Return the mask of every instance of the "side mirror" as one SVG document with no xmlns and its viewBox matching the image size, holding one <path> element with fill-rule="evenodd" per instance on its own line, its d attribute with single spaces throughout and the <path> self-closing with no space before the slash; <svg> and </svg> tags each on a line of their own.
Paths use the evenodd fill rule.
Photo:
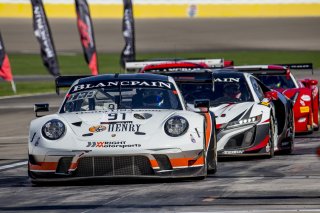
<svg viewBox="0 0 320 213">
<path fill-rule="evenodd" d="M 36 117 L 41 117 L 44 115 L 38 115 L 38 112 L 48 112 L 49 110 L 49 104 L 47 103 L 43 103 L 39 104 L 35 104 L 34 107 L 34 111 L 36 115 Z"/>
<path fill-rule="evenodd" d="M 278 100 L 278 92 L 276 91 L 269 91 L 265 93 L 265 97 L 272 100 Z"/>
<path fill-rule="evenodd" d="M 200 111 L 203 112 L 209 112 L 210 104 L 210 100 L 206 99 L 198 99 L 194 101 L 194 108 L 200 108 Z"/>
</svg>

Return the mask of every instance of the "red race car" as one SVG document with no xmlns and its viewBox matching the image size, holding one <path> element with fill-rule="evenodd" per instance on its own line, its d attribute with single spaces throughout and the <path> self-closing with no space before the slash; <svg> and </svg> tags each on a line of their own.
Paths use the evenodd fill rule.
<svg viewBox="0 0 320 213">
<path fill-rule="evenodd" d="M 248 72 L 254 75 L 260 79 L 264 84 L 270 88 L 278 91 L 282 93 L 293 101 L 293 105 L 295 121 L 295 133 L 311 133 L 315 130 L 317 131 L 319 128 L 319 90 L 317 85 L 318 81 L 314 79 L 307 78 L 300 80 L 296 80 L 290 70 L 296 69 L 299 70 L 309 70 L 309 69 L 313 71 L 313 67 L 311 63 L 305 64 L 295 64 L 273 65 L 261 65 L 239 66 L 229 67 L 239 71 Z"/>
</svg>

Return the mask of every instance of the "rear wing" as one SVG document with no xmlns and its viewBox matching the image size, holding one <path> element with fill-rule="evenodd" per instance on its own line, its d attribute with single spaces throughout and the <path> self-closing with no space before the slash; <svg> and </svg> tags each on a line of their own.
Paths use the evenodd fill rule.
<svg viewBox="0 0 320 213">
<path fill-rule="evenodd" d="M 60 93 L 60 88 L 67 88 L 71 86 L 76 80 L 87 77 L 89 77 L 92 75 L 84 75 L 80 76 L 58 76 L 55 80 L 56 90 L 56 94 L 59 95 Z"/>
<path fill-rule="evenodd" d="M 299 63 L 295 64 L 281 64 L 281 66 L 284 66 L 290 69 L 291 70 L 311 70 L 313 76 L 314 72 L 313 67 L 313 64 L 311 63 Z"/>
<path fill-rule="evenodd" d="M 140 70 L 149 65 L 154 65 L 170 63 L 177 62 L 186 62 L 198 64 L 203 63 L 207 65 L 208 67 L 213 68 L 220 68 L 224 67 L 224 59 L 171 59 L 173 60 L 170 59 L 166 60 L 158 60 L 142 61 L 126 62 L 125 67 L 126 71 L 132 72 L 136 72 Z M 228 61 L 229 63 L 231 62 L 229 61 Z"/>
<path fill-rule="evenodd" d="M 276 65 L 247 65 L 245 66 L 234 66 L 233 69 L 234 69 L 241 72 L 246 72 L 251 74 L 256 75 L 281 74 L 286 74 L 288 73 L 287 69 L 288 70 L 286 66 Z"/>
</svg>

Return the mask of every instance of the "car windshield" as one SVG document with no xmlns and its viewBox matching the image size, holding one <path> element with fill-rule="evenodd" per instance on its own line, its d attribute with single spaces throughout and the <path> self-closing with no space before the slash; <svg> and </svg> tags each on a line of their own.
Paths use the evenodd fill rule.
<svg viewBox="0 0 320 213">
<path fill-rule="evenodd" d="M 296 87 L 293 81 L 290 76 L 282 75 L 259 75 L 256 77 L 268 87 L 271 89 L 275 89 L 279 88 L 286 89 L 292 88 L 296 88 Z"/>
<path fill-rule="evenodd" d="M 221 104 L 230 103 L 238 103 L 242 102 L 253 101 L 253 99 L 248 87 L 244 78 L 238 79 L 234 82 L 228 78 L 218 78 L 220 77 L 216 78 L 215 77 L 214 90 L 213 92 L 213 83 L 184 83 L 178 84 L 181 90 L 187 103 L 193 104 L 195 99 L 210 99 L 210 106 L 217 106 Z"/>
<path fill-rule="evenodd" d="M 170 85 L 170 88 L 164 87 L 146 87 L 146 83 L 142 86 L 127 86 L 101 87 L 72 92 L 68 94 L 63 105 L 61 109 L 61 113 L 66 112 L 93 111 L 104 111 L 122 109 L 168 109 L 181 110 L 182 108 L 181 104 L 176 91 L 171 83 L 166 82 L 166 85 Z M 74 89 L 77 85 L 73 87 Z"/>
</svg>

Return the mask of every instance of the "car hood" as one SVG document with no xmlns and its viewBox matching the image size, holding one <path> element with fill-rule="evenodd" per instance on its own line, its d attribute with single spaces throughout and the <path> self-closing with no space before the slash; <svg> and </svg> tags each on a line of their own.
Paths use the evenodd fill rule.
<svg viewBox="0 0 320 213">
<path fill-rule="evenodd" d="M 144 135 L 152 135 L 158 132 L 163 129 L 163 125 L 168 118 L 178 113 L 177 111 L 171 110 L 157 110 L 143 111 L 123 110 L 125 111 L 105 112 L 86 112 L 62 114 L 60 115 L 63 119 L 73 131 L 75 135 L 81 138 L 88 138 L 96 140 L 103 140 L 110 139 L 117 136 L 118 140 L 120 138 L 127 138 Z"/>
</svg>

